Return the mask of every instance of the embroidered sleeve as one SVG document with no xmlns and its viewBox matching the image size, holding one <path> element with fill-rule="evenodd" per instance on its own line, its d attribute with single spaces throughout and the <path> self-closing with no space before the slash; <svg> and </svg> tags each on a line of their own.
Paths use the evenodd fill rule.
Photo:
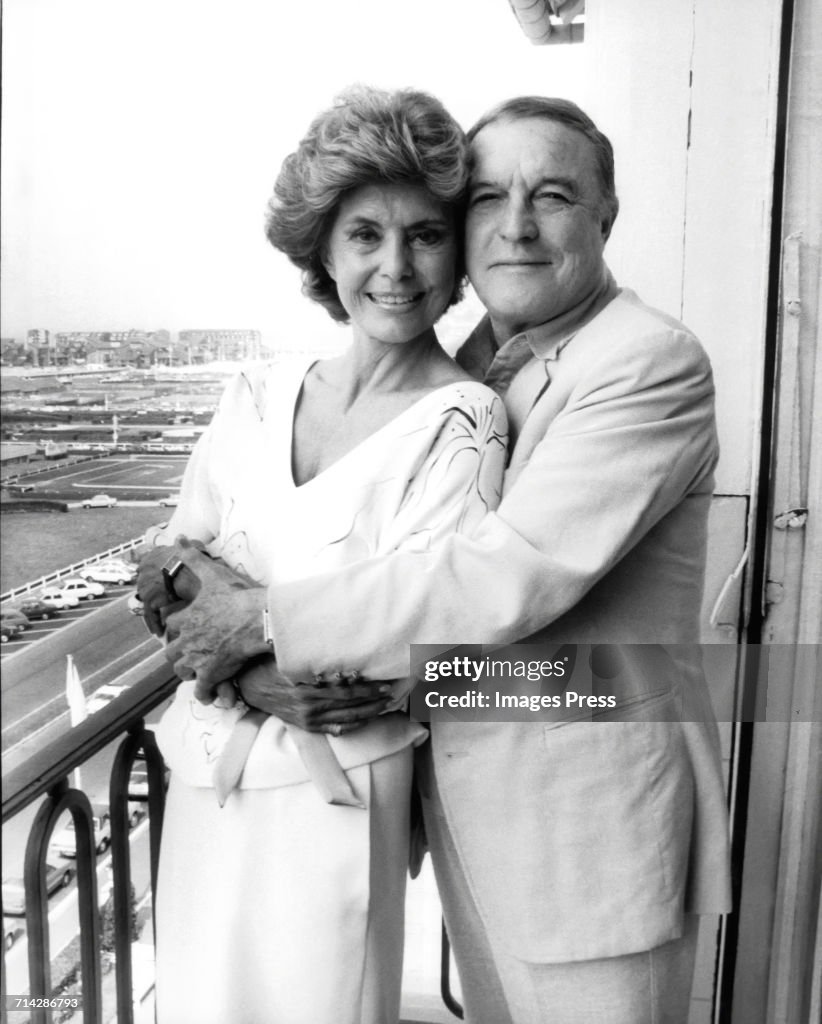
<svg viewBox="0 0 822 1024">
<path fill-rule="evenodd" d="M 391 536 L 383 539 L 382 548 L 391 547 L 398 550 L 426 551 L 447 535 L 454 533 L 470 533 L 489 511 L 496 509 L 501 497 L 502 480 L 507 457 L 507 419 L 501 401 L 486 388 L 472 389 L 463 399 L 442 409 L 440 426 L 428 451 L 424 453 L 416 471 L 407 484 L 399 510 L 388 528 Z"/>
</svg>

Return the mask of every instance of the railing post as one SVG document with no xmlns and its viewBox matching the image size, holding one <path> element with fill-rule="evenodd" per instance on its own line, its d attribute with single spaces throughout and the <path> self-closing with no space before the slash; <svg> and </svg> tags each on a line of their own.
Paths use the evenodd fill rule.
<svg viewBox="0 0 822 1024">
<path fill-rule="evenodd" d="M 35 894 L 34 902 L 28 904 L 26 916 L 28 936 L 29 980 L 31 996 L 48 996 L 51 992 L 50 950 L 46 877 L 46 853 L 55 824 L 62 813 L 68 810 L 74 822 L 80 931 L 82 986 L 84 1001 L 84 1020 L 91 1024 L 102 1024 L 101 979 L 99 961 L 99 914 L 97 901 L 96 854 L 92 811 L 87 796 L 80 791 L 68 788 L 68 780 L 64 778 L 51 788 L 36 816 L 27 843 L 24 865 L 24 885 L 26 894 Z M 48 1024 L 49 1014 L 46 1009 L 37 1008 L 32 1011 L 32 1024 Z"/>
<path fill-rule="evenodd" d="M 150 849 L 150 861 L 152 900 L 152 916 L 153 928 L 159 867 L 160 849 L 164 815 L 166 791 L 165 786 L 165 764 L 152 730 L 145 730 L 143 737 L 143 750 L 146 761 L 148 784 L 149 827 Z"/>
<path fill-rule="evenodd" d="M 112 767 L 110 783 L 110 806 L 112 826 L 112 859 L 115 927 L 118 1024 L 133 1024 L 133 983 L 131 953 L 131 870 L 130 860 L 128 793 L 129 779 L 134 760 L 139 750 L 143 750 L 147 767 L 151 887 L 152 899 L 152 929 L 154 933 L 154 914 L 160 846 L 165 797 L 164 764 L 152 730 L 145 729 L 144 721 L 140 719 L 129 729 L 129 733 L 119 746 Z"/>
</svg>

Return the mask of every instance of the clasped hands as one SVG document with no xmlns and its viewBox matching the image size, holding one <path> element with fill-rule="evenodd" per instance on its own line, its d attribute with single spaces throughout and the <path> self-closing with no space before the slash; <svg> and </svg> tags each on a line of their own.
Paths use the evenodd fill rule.
<svg viewBox="0 0 822 1024">
<path fill-rule="evenodd" d="M 262 619 L 267 600 L 267 589 L 208 555 L 201 544 L 180 535 L 173 545 L 147 548 L 140 558 L 136 583 L 146 625 L 153 634 L 170 640 L 164 652 L 180 679 L 195 679 L 195 697 L 205 704 L 217 701 L 231 707 L 238 691 L 245 703 L 305 730 L 328 732 L 339 735 L 358 729 L 387 708 L 391 698 L 391 685 L 338 674 L 311 684 L 292 681 L 280 673 L 263 633 Z M 171 580 L 162 571 L 171 563 L 180 565 Z"/>
</svg>

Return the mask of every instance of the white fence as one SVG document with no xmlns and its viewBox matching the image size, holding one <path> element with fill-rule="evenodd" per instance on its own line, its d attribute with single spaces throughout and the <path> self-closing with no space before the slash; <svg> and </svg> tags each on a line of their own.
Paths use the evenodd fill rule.
<svg viewBox="0 0 822 1024">
<path fill-rule="evenodd" d="M 73 574 L 86 567 L 126 553 L 140 545 L 143 541 L 143 535 L 114 547 L 102 553 L 96 554 L 81 561 L 68 566 L 0 595 L 0 603 L 22 596 L 28 595 Z"/>
</svg>

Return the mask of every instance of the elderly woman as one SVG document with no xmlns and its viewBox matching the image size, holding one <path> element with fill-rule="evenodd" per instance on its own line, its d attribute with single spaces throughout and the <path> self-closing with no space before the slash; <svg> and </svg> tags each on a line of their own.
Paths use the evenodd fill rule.
<svg viewBox="0 0 822 1024">
<path fill-rule="evenodd" d="M 467 174 L 463 133 L 439 102 L 424 93 L 358 89 L 316 118 L 296 152 L 287 158 L 277 180 L 266 227 L 269 240 L 303 270 L 304 291 L 336 320 L 351 324 L 350 346 L 337 358 L 248 369 L 229 385 L 185 472 L 179 507 L 153 543 L 167 546 L 183 534 L 244 576 L 262 584 L 316 573 L 395 549 L 425 550 L 453 531 L 469 530 L 498 499 L 506 446 L 504 411 L 491 391 L 467 378 L 440 347 L 432 325 L 459 296 L 462 273 L 461 209 Z M 426 734 L 399 710 L 401 689 L 388 712 L 353 734 L 328 740 L 354 798 L 345 806 L 323 800 L 299 751 L 299 740 L 279 719 L 248 711 L 243 701 L 202 703 L 193 680 L 182 683 L 157 732 L 170 772 L 157 907 L 157 1001 L 160 1024 L 212 1021 L 276 1024 L 392 1024 L 399 1011 L 412 749 Z M 259 717 L 238 785 L 220 807 L 214 787 L 227 746 L 255 713 Z M 159 564 L 159 551 L 141 570 L 140 591 L 147 590 Z M 281 339 L 292 349 L 311 339 Z"/>
</svg>

